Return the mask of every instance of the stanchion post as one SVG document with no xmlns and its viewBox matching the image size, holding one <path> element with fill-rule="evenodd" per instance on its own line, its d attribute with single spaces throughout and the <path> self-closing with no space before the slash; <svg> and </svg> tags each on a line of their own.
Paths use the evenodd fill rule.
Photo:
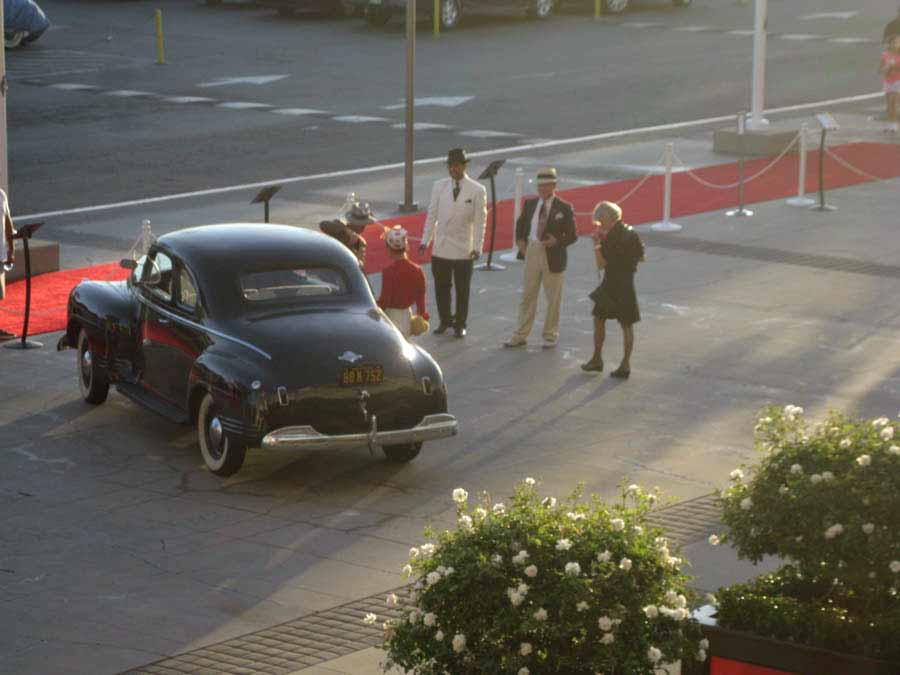
<svg viewBox="0 0 900 675">
<path fill-rule="evenodd" d="M 744 207 L 744 188 L 745 166 L 745 159 L 744 155 L 745 149 L 746 113 L 743 110 L 736 115 L 739 150 L 739 154 L 738 167 L 739 171 L 738 190 L 738 208 L 727 211 L 725 215 L 731 217 L 749 217 L 753 215 L 753 211 L 749 210 Z"/>
<path fill-rule="evenodd" d="M 155 16 L 156 38 L 158 57 L 158 64 L 162 65 L 166 63 L 165 59 L 164 42 L 163 34 L 162 13 L 161 9 L 155 9 Z"/>
<path fill-rule="evenodd" d="M 827 113 L 817 113 L 816 117 L 821 127 L 821 132 L 819 154 L 818 160 L 819 204 L 811 207 L 812 210 L 825 211 L 835 211 L 836 207 L 825 202 L 824 169 L 824 163 L 826 144 L 826 135 L 828 130 L 837 130 L 839 126 L 832 116 Z"/>
<path fill-rule="evenodd" d="M 799 145 L 798 152 L 799 156 L 798 167 L 798 181 L 797 196 L 785 200 L 788 205 L 800 207 L 808 207 L 815 204 L 815 200 L 806 196 L 806 188 L 807 156 L 808 152 L 807 143 L 807 136 L 808 126 L 805 121 L 800 125 L 798 144 Z"/>
<path fill-rule="evenodd" d="M 665 146 L 664 161 L 665 165 L 664 188 L 663 219 L 659 222 L 655 223 L 651 226 L 651 230 L 663 232 L 677 232 L 682 230 L 682 226 L 671 221 L 672 166 L 674 158 L 674 143 L 668 142 Z"/>
<path fill-rule="evenodd" d="M 518 246 L 516 239 L 516 225 L 521 214 L 524 189 L 524 173 L 522 167 L 516 167 L 514 174 L 514 201 L 512 231 L 512 250 L 501 255 L 500 258 L 505 262 L 515 263 L 525 258 L 519 253 Z"/>
<path fill-rule="evenodd" d="M 22 239 L 23 245 L 23 251 L 25 262 L 25 280 L 26 286 L 25 309 L 23 327 L 22 333 L 20 341 L 12 341 L 3 346 L 12 349 L 23 349 L 21 350 L 44 347 L 41 342 L 33 341 L 27 339 L 30 314 L 31 298 L 31 267 L 29 241 L 32 236 L 43 224 L 43 221 L 26 225 L 20 227 L 15 237 Z"/>
<path fill-rule="evenodd" d="M 441 24 L 440 8 L 441 0 L 433 0 L 433 33 L 434 37 L 440 37 L 440 22 Z"/>
</svg>

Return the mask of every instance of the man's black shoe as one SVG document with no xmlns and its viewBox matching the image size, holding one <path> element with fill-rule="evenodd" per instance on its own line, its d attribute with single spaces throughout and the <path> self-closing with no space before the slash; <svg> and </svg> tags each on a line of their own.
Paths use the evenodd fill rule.
<svg viewBox="0 0 900 675">
<path fill-rule="evenodd" d="M 450 328 L 449 324 L 441 323 L 434 329 L 433 333 L 437 335 L 441 335 L 445 333 Z"/>
<path fill-rule="evenodd" d="M 457 338 L 463 338 L 466 336 L 467 332 L 466 328 L 460 327 L 456 327 L 454 333 L 454 337 Z"/>
</svg>

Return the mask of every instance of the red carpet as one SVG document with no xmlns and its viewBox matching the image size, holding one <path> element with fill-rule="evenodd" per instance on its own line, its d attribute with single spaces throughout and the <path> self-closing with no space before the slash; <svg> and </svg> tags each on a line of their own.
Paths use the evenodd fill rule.
<svg viewBox="0 0 900 675">
<path fill-rule="evenodd" d="M 32 281 L 32 309 L 28 334 L 61 330 L 65 326 L 67 298 L 72 287 L 84 278 L 103 280 L 124 279 L 128 274 L 116 263 L 40 275 Z M 737 191 L 712 189 L 702 186 L 686 173 L 675 173 L 672 179 L 672 218 L 728 208 L 737 205 Z M 900 177 L 900 145 L 876 143 L 853 143 L 832 147 L 831 151 L 860 170 L 883 179 Z M 786 198 L 795 194 L 798 169 L 798 156 L 792 155 L 784 158 L 763 175 L 745 186 L 745 200 L 747 204 Z M 618 201 L 641 180 L 631 179 L 602 185 L 583 187 L 560 191 L 561 196 L 574 204 L 578 217 L 578 232 L 584 235 L 590 228 L 590 214 L 597 203 L 603 200 Z M 653 176 L 623 204 L 626 222 L 636 225 L 658 221 L 662 216 L 663 176 Z M 23 280 L 7 285 L 7 298 L 0 302 L 0 328 L 18 335 L 21 331 L 24 312 L 25 285 Z M 825 184 L 828 190 L 864 183 L 870 180 L 841 166 L 831 158 L 825 157 Z M 366 270 L 369 274 L 381 271 L 388 261 L 380 227 L 369 227 L 364 235 L 369 245 Z M 512 200 L 502 200 L 497 206 L 496 249 L 501 250 L 512 246 Z M 693 170 L 699 177 L 713 184 L 730 184 L 738 179 L 737 163 L 727 163 Z M 420 213 L 384 221 L 385 225 L 402 224 L 415 238 L 420 236 L 426 215 Z M 816 172 L 818 151 L 808 153 L 807 192 L 812 193 L 818 188 Z M 771 157 L 746 162 L 745 175 L 750 176 L 769 164 Z M 426 263 L 430 256 L 418 256 L 416 241 L 411 243 L 411 258 Z M 490 242 L 491 215 L 489 212 L 486 248 Z"/>
</svg>

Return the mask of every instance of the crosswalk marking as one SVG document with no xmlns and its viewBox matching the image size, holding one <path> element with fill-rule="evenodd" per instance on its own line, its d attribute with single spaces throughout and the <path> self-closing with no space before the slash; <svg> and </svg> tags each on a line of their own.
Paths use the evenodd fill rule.
<svg viewBox="0 0 900 675">
<path fill-rule="evenodd" d="M 635 28 L 641 29 L 642 28 L 648 28 L 665 27 L 667 24 L 660 22 L 649 22 L 630 21 L 626 22 L 622 22 L 620 25 L 624 27 Z"/>
<path fill-rule="evenodd" d="M 417 122 L 413 126 L 414 130 L 418 131 L 452 129 L 448 124 Z M 401 129 L 406 127 L 405 123 L 391 124 L 391 128 Z"/>
<path fill-rule="evenodd" d="M 838 37 L 834 38 L 830 38 L 827 42 L 842 44 L 856 44 L 873 43 L 877 41 L 870 38 L 854 37 Z"/>
<path fill-rule="evenodd" d="M 276 114 L 294 116 L 314 115 L 321 114 L 328 114 L 323 111 L 314 109 L 302 108 L 280 108 L 269 111 Z"/>
<path fill-rule="evenodd" d="M 465 136 L 476 138 L 483 138 L 520 137 L 520 134 L 509 132 L 486 130 L 472 130 L 468 131 L 460 131 L 459 134 Z"/>
<path fill-rule="evenodd" d="M 338 122 L 353 123 L 361 123 L 382 122 L 389 121 L 387 118 L 371 116 L 357 115 L 345 115 L 341 116 L 337 116 L 330 118 L 333 120 Z"/>
<path fill-rule="evenodd" d="M 180 104 L 202 103 L 215 101 L 215 99 L 206 97 L 188 96 L 173 96 L 161 98 L 164 102 Z"/>
<path fill-rule="evenodd" d="M 269 108 L 273 107 L 269 104 L 255 102 L 235 101 L 230 101 L 217 104 L 217 107 L 238 110 L 245 110 L 265 108 Z"/>
<path fill-rule="evenodd" d="M 718 30 L 717 28 L 711 26 L 701 25 L 689 25 L 687 26 L 682 26 L 674 27 L 673 30 L 679 32 L 691 32 L 695 33 L 700 32 L 706 32 Z"/>
<path fill-rule="evenodd" d="M 753 36 L 756 32 L 753 30 L 749 30 L 742 29 L 738 30 L 732 30 L 726 32 L 730 35 L 741 36 Z"/>
<path fill-rule="evenodd" d="M 854 17 L 860 13 L 854 10 L 854 11 L 822 12 L 799 16 L 800 20 L 834 19 L 840 19 L 847 20 Z"/>
<path fill-rule="evenodd" d="M 146 97 L 155 96 L 155 94 L 149 92 L 133 90 L 114 90 L 110 91 L 104 91 L 100 95 L 124 98 L 141 97 Z"/>
<path fill-rule="evenodd" d="M 825 38 L 821 35 L 813 34 L 788 33 L 784 34 L 776 35 L 779 39 L 795 41 L 802 41 L 817 40 Z"/>
<path fill-rule="evenodd" d="M 93 90 L 99 88 L 93 85 L 89 85 L 73 83 L 58 83 L 49 85 L 49 87 L 65 91 L 70 91 Z"/>
</svg>

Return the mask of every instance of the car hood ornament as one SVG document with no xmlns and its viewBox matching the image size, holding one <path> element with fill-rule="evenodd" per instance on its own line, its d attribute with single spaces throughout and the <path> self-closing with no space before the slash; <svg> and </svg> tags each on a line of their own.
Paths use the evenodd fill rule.
<svg viewBox="0 0 900 675">
<path fill-rule="evenodd" d="M 359 360 L 363 358 L 363 355 L 357 354 L 354 352 L 348 350 L 338 357 L 338 360 L 347 362 L 352 364 Z"/>
</svg>

